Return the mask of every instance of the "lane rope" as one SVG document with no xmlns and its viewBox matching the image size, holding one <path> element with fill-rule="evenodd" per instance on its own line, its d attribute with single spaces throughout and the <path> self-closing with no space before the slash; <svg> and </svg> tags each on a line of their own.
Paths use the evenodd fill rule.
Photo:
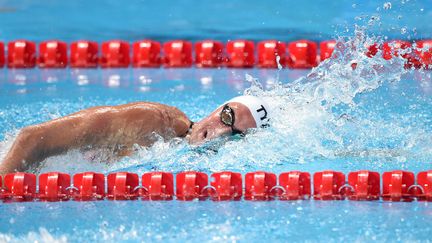
<svg viewBox="0 0 432 243">
<path fill-rule="evenodd" d="M 32 173 L 18 172 L 4 175 L 4 186 L 0 176 L 0 199 L 4 202 L 47 201 L 60 201 L 73 200 L 78 201 L 101 200 L 149 200 L 154 201 L 175 199 L 184 201 L 199 200 L 228 201 L 241 199 L 255 201 L 281 200 L 285 201 L 298 200 L 345 200 L 368 201 L 379 200 L 396 202 L 427 201 L 432 201 L 432 170 L 420 172 L 415 176 L 413 172 L 398 170 L 381 173 L 366 170 L 351 172 L 346 175 L 337 171 L 327 170 L 314 173 L 311 177 L 309 172 L 295 171 L 285 172 L 278 175 L 270 172 L 259 171 L 246 173 L 243 177 L 240 173 L 227 171 L 212 173 L 209 177 L 206 173 L 194 171 L 186 171 L 175 174 L 168 172 L 147 172 L 140 176 L 136 173 L 122 172 L 111 173 L 106 176 L 102 173 L 92 172 L 77 173 L 72 176 L 66 173 L 56 172 L 43 173 L 38 176 Z"/>
<path fill-rule="evenodd" d="M 287 43 L 275 40 L 269 40 L 256 43 L 246 40 L 233 40 L 226 43 L 213 40 L 206 40 L 193 43 L 185 40 L 175 40 L 162 43 L 152 40 L 140 40 L 131 44 L 127 41 L 117 40 L 105 41 L 100 44 L 94 41 L 82 40 L 69 43 L 57 40 L 44 41 L 38 44 L 28 40 L 15 40 L 5 44 L 0 41 L 0 67 L 17 68 L 64 68 L 68 67 L 75 68 L 127 68 L 131 66 L 135 68 L 187 68 L 191 67 L 206 68 L 220 68 L 224 67 L 235 68 L 276 68 L 284 67 L 294 69 L 306 69 L 314 67 L 331 56 L 337 43 L 333 40 L 323 41 L 319 43 L 308 40 L 300 40 Z M 411 42 L 395 40 L 386 42 L 381 45 L 374 44 L 368 47 L 366 55 L 370 57 L 375 56 L 380 50 L 384 59 L 389 60 L 395 56 L 401 56 L 406 59 L 406 67 L 432 69 L 432 40 L 422 40 Z"/>
</svg>

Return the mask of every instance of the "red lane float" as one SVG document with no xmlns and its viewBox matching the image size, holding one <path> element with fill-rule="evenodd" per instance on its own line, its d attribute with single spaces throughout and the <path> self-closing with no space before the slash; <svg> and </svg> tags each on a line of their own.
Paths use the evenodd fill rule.
<svg viewBox="0 0 432 243">
<path fill-rule="evenodd" d="M 286 57 L 285 53 L 286 51 L 286 45 L 283 43 L 279 41 L 273 40 L 266 40 L 268 41 L 263 41 L 258 43 L 258 67 L 265 68 L 278 68 L 278 64 L 282 67 L 284 66 L 286 61 Z M 279 61 L 276 60 L 279 59 Z"/>
<path fill-rule="evenodd" d="M 34 174 L 21 172 L 16 173 L 8 174 L 4 177 L 5 184 L 4 182 L 5 189 L 4 190 L 3 196 L 5 200 L 18 201 L 30 201 L 34 199 L 36 195 L 36 177 Z"/>
<path fill-rule="evenodd" d="M 69 174 L 62 173 L 58 172 L 50 172 L 39 175 L 39 191 L 38 198 L 42 201 L 54 201 L 69 200 L 69 195 L 68 190 L 71 185 L 71 179 Z"/>
<path fill-rule="evenodd" d="M 237 40 L 233 41 L 228 41 L 227 46 L 227 55 L 228 53 L 227 61 L 227 65 L 228 67 L 237 68 L 249 68 L 253 67 L 255 63 L 254 48 L 254 44 L 252 41 L 242 40 Z"/>
<path fill-rule="evenodd" d="M 176 179 L 176 195 L 178 200 L 188 201 L 196 199 L 200 199 L 201 200 L 206 198 L 207 196 L 204 189 L 208 186 L 208 178 L 207 174 L 201 172 L 189 171 L 186 172 L 182 172 L 177 174 Z"/>
<path fill-rule="evenodd" d="M 358 171 L 356 172 L 350 172 L 348 175 L 348 183 L 352 190 L 352 191 L 348 193 L 348 200 L 378 200 L 380 196 L 380 176 L 378 172 L 364 171 Z"/>
<path fill-rule="evenodd" d="M 84 201 L 91 200 L 100 200 L 104 198 L 105 194 L 105 179 L 104 174 L 91 172 L 86 172 L 82 173 L 76 174 L 73 177 L 73 184 L 76 189 L 77 190 L 71 194 L 74 200 Z"/>
<path fill-rule="evenodd" d="M 174 195 L 174 182 L 172 173 L 162 172 L 151 172 L 147 173 L 144 173 L 142 177 L 142 186 L 145 191 L 142 197 L 145 200 L 172 200 Z"/>
<path fill-rule="evenodd" d="M 67 53 L 67 45 L 65 42 L 59 41 L 44 41 L 39 44 L 39 57 L 38 61 L 39 67 L 44 68 L 65 68 L 67 65 L 68 60 Z"/>
<path fill-rule="evenodd" d="M 105 194 L 105 175 L 98 173 L 88 172 L 73 175 L 73 186 L 71 186 L 70 175 L 59 172 L 52 172 L 44 173 L 39 176 L 39 190 L 36 192 L 36 175 L 29 173 L 18 172 L 9 174 L 4 177 L 4 184 L 2 189 L 2 181 L 0 176 L 0 199 L 7 201 L 29 201 L 33 200 L 48 201 L 60 201 L 72 199 L 79 201 L 96 200 L 106 198 L 110 200 L 132 200 L 140 198 L 144 200 L 172 200 L 174 196 L 174 189 L 173 174 L 166 172 L 152 172 L 144 173 L 142 177 L 142 186 L 140 186 L 138 174 L 125 172 L 112 173 L 107 176 L 107 186 Z M 350 200 L 377 200 L 381 198 L 385 201 L 412 201 L 416 199 L 420 201 L 432 201 L 432 170 L 420 172 L 417 176 L 417 185 L 415 180 L 414 173 L 399 170 L 382 173 L 382 191 L 380 191 L 380 173 L 365 170 L 348 173 L 348 181 L 345 183 L 345 176 L 342 172 L 328 171 L 316 172 L 313 176 L 313 200 L 342 200 L 346 198 Z M 196 199 L 203 200 L 210 199 L 214 201 L 233 200 L 241 200 L 243 193 L 242 174 L 228 171 L 213 173 L 210 185 L 208 185 L 208 177 L 206 173 L 191 171 L 178 173 L 176 177 L 176 199 L 187 201 Z M 281 173 L 277 185 L 276 174 L 260 171 L 245 174 L 244 200 L 294 200 L 307 199 L 311 197 L 311 178 L 308 172 L 293 171 Z"/>
<path fill-rule="evenodd" d="M 80 40 L 82 41 L 72 42 L 71 44 L 70 63 L 71 67 L 76 68 L 94 68 L 98 66 L 98 43 L 90 41 Z"/>
<path fill-rule="evenodd" d="M 334 50 L 336 45 L 336 41 L 334 40 L 329 40 L 327 41 L 322 41 L 320 44 L 320 61 L 324 61 L 326 59 L 330 58 Z"/>
<path fill-rule="evenodd" d="M 396 40 L 392 40 L 394 41 L 385 42 L 383 45 L 383 57 L 385 60 L 389 60 L 395 57 L 401 56 L 402 58 L 406 59 L 405 68 L 410 68 L 414 67 L 419 68 L 421 67 L 420 61 L 416 56 L 414 51 L 410 50 L 412 47 L 411 43 L 406 41 Z"/>
<path fill-rule="evenodd" d="M 288 49 L 287 66 L 290 68 L 298 68 L 303 69 L 315 67 L 318 65 L 317 60 L 317 45 L 315 42 L 306 40 L 301 40 L 289 43 L 287 49 Z"/>
<path fill-rule="evenodd" d="M 129 43 L 124 41 L 116 40 L 104 42 L 102 44 L 102 50 L 100 60 L 100 64 L 102 68 L 124 68 L 129 66 L 130 62 L 130 52 Z"/>
<path fill-rule="evenodd" d="M 381 48 L 378 44 L 374 43 L 374 44 L 366 46 L 365 46 L 367 50 L 365 54 L 367 57 L 371 58 L 375 56 Z"/>
<path fill-rule="evenodd" d="M 432 40 L 422 40 L 416 42 L 416 47 L 415 52 L 419 59 L 421 66 L 425 68 L 426 69 L 432 69 Z"/>
<path fill-rule="evenodd" d="M 30 68 L 35 67 L 37 63 L 43 68 L 65 68 L 70 61 L 70 66 L 74 68 L 93 68 L 99 65 L 104 68 L 113 68 L 128 67 L 131 62 L 133 67 L 158 67 L 162 64 L 166 67 L 191 67 L 194 62 L 197 67 L 220 67 L 224 65 L 235 68 L 250 68 L 256 66 L 262 68 L 278 68 L 276 57 L 280 57 L 280 65 L 292 68 L 311 68 L 317 66 L 319 61 L 323 61 L 331 56 L 336 43 L 334 40 L 320 42 L 320 53 L 318 54 L 317 42 L 305 40 L 295 41 L 287 44 L 276 40 L 269 40 L 258 43 L 257 51 L 258 57 L 257 64 L 255 58 L 254 42 L 246 40 L 239 40 L 229 41 L 226 46 L 226 52 L 227 56 L 223 56 L 224 45 L 220 42 L 211 40 L 199 41 L 195 43 L 195 63 L 192 57 L 193 47 L 191 42 L 180 40 L 170 41 L 163 44 L 163 56 L 161 55 L 161 43 L 151 40 L 136 41 L 133 45 L 132 57 L 129 48 L 129 43 L 125 41 L 115 40 L 102 43 L 102 54 L 98 58 L 98 43 L 84 40 L 72 42 L 70 46 L 70 58 L 67 57 L 67 43 L 60 41 L 46 41 L 39 44 L 39 55 L 37 59 L 35 43 L 27 40 L 9 41 L 6 61 L 4 55 L 5 51 L 2 43 L 0 43 L 0 68 L 6 62 L 8 68 Z M 382 46 L 375 43 L 368 44 L 366 53 L 367 57 L 373 57 L 381 50 L 383 59 L 389 60 L 397 56 L 407 59 L 405 68 L 420 68 L 431 69 L 432 63 L 432 40 L 418 40 L 413 51 L 409 49 L 413 45 L 406 41 L 395 40 L 386 42 Z"/>
<path fill-rule="evenodd" d="M 216 67 L 220 67 L 223 63 L 223 45 L 221 42 L 209 40 L 204 40 L 206 41 L 200 41 L 196 43 L 195 44 L 195 62 L 197 67 L 202 67 L 206 68 L 209 67 L 213 68 Z"/>
<path fill-rule="evenodd" d="M 421 201 L 432 201 L 432 170 L 428 170 L 430 171 L 426 171 L 418 173 L 417 178 L 417 183 L 419 186 L 421 190 L 420 191 L 418 194 L 418 199 Z"/>
<path fill-rule="evenodd" d="M 138 195 L 135 189 L 139 184 L 139 179 L 138 175 L 134 173 L 122 172 L 113 173 L 108 175 L 107 180 L 107 198 L 111 200 L 130 200 L 137 199 Z"/>
<path fill-rule="evenodd" d="M 1 69 L 4 65 L 5 61 L 5 57 L 4 44 L 3 42 L 0 42 L 0 67 Z"/>
<path fill-rule="evenodd" d="M 163 47 L 165 58 L 164 66 L 167 67 L 171 68 L 180 67 L 191 67 L 193 62 L 192 57 L 192 43 L 187 41 L 179 40 L 174 40 L 176 41 L 171 41 L 164 43 Z"/>
<path fill-rule="evenodd" d="M 133 67 L 160 67 L 161 63 L 161 44 L 158 42 L 150 40 L 141 40 L 143 41 L 138 41 L 133 44 Z"/>
<path fill-rule="evenodd" d="M 293 200 L 306 199 L 310 198 L 311 194 L 311 183 L 310 174 L 306 172 L 294 171 L 287 172 L 279 174 L 279 186 L 283 188 L 283 192 L 280 196 L 279 200 Z"/>
<path fill-rule="evenodd" d="M 389 172 L 384 172 L 382 176 L 383 180 L 382 197 L 384 201 L 412 201 L 414 196 L 414 191 L 413 189 L 415 177 L 414 178 L 414 173 L 400 170 Z"/>
<path fill-rule="evenodd" d="M 411 48 L 411 43 L 410 43 L 406 41 L 396 40 L 392 40 L 394 41 L 385 42 L 383 45 L 382 49 L 383 53 L 382 54 L 384 59 L 388 60 L 392 59 L 392 57 L 402 56 L 403 58 L 407 58 L 408 54 L 406 53 L 406 49 Z"/>
<path fill-rule="evenodd" d="M 275 174 L 261 171 L 253 172 L 245 174 L 245 197 L 244 195 L 245 200 L 272 200 L 274 195 L 272 195 L 271 191 L 277 184 L 277 178 Z"/>
<path fill-rule="evenodd" d="M 211 176 L 212 180 L 211 185 L 215 191 L 211 196 L 213 200 L 217 201 L 234 200 L 240 200 L 242 196 L 242 174 L 238 173 L 226 171 L 224 172 L 213 173 Z"/>
<path fill-rule="evenodd" d="M 344 199 L 344 195 L 341 189 L 345 184 L 345 176 L 342 172 L 330 171 L 325 171 L 321 172 L 314 173 L 314 200 L 340 200 Z"/>
<path fill-rule="evenodd" d="M 8 49 L 7 66 L 10 68 L 34 68 L 36 65 L 36 45 L 34 42 L 23 40 L 16 40 L 18 41 L 8 42 Z"/>
</svg>

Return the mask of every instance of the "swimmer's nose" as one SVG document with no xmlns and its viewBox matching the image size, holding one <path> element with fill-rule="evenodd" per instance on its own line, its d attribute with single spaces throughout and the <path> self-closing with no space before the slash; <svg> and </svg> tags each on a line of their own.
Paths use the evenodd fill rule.
<svg viewBox="0 0 432 243">
<path fill-rule="evenodd" d="M 200 129 L 198 130 L 192 130 L 192 132 L 189 138 L 189 141 L 191 144 L 198 145 L 204 142 L 207 138 L 209 133 L 207 129 Z"/>
<path fill-rule="evenodd" d="M 211 140 L 230 133 L 231 132 L 231 128 L 223 126 L 221 127 L 201 127 L 201 128 L 196 130 L 196 131 L 193 130 L 189 140 L 190 143 L 194 145 L 199 145 L 206 141 Z"/>
</svg>

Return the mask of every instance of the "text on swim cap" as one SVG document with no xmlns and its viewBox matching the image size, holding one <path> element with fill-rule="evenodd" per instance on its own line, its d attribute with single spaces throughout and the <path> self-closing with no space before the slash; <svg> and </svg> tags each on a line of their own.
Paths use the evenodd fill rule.
<svg viewBox="0 0 432 243">
<path fill-rule="evenodd" d="M 264 116 L 259 118 L 262 120 L 267 119 L 267 112 L 263 105 L 260 106 L 262 107 L 256 110 L 259 114 L 261 111 L 264 111 Z"/>
</svg>

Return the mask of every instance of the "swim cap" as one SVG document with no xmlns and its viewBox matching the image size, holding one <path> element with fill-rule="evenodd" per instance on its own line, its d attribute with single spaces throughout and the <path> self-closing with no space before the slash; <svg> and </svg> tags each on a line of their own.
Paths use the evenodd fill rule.
<svg viewBox="0 0 432 243">
<path fill-rule="evenodd" d="M 258 97 L 249 95 L 242 95 L 244 96 L 239 96 L 232 99 L 227 102 L 228 103 L 232 102 L 236 102 L 240 103 L 244 105 L 248 108 L 252 115 L 255 121 L 258 128 L 260 127 L 264 127 L 268 126 L 268 122 L 270 117 L 270 110 L 268 105 L 265 101 Z"/>
</svg>

